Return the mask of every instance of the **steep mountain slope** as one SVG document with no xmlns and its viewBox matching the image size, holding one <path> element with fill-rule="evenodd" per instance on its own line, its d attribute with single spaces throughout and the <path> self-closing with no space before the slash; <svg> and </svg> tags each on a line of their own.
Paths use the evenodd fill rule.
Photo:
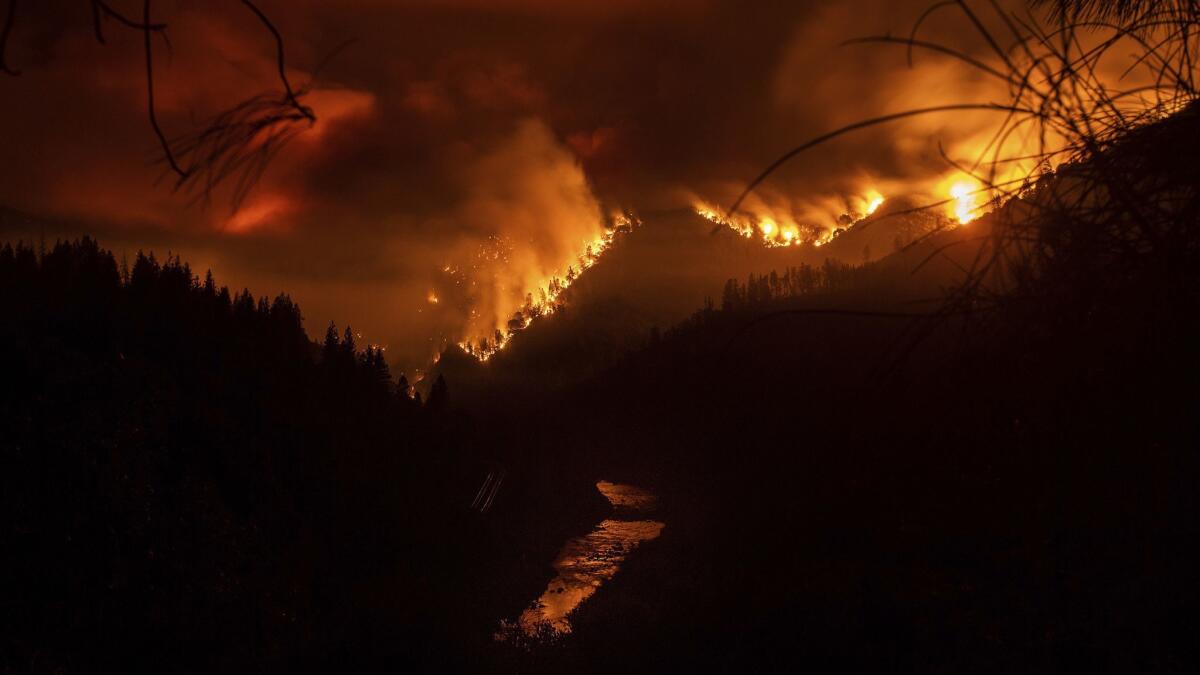
<svg viewBox="0 0 1200 675">
<path fill-rule="evenodd" d="M 483 365 L 451 348 L 440 361 L 436 370 L 458 385 L 459 394 L 473 400 L 475 390 L 491 387 L 553 387 L 579 380 L 606 367 L 711 302 L 719 306 L 726 281 L 806 265 L 817 268 L 829 260 L 861 265 L 864 248 L 891 255 L 899 241 L 909 242 L 941 221 L 925 212 L 889 216 L 886 210 L 867 220 L 861 221 L 821 248 L 808 245 L 770 248 L 702 218 L 690 209 L 644 214 L 642 225 L 614 245 L 594 266 L 583 272 L 562 298 L 563 309 L 516 334 L 506 348 Z M 938 244 L 930 243 L 904 252 L 899 258 L 887 254 L 889 270 L 894 266 L 898 280 L 883 285 L 899 287 L 910 283 L 904 265 L 914 266 Z M 925 277 L 945 275 L 944 265 L 936 264 L 925 269 Z"/>
</svg>

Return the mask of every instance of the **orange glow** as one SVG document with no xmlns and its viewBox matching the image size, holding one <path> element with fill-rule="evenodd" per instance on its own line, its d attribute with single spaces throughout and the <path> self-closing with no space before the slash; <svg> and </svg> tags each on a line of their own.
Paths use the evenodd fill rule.
<svg viewBox="0 0 1200 675">
<path fill-rule="evenodd" d="M 614 216 L 612 226 L 599 237 L 582 245 L 582 251 L 573 263 L 564 271 L 539 284 L 534 292 L 529 293 L 525 305 L 515 313 L 505 326 L 496 328 L 496 336 L 485 344 L 475 345 L 469 340 L 459 341 L 458 346 L 481 362 L 486 362 L 509 345 L 516 333 L 529 327 L 537 318 L 551 315 L 559 309 L 562 296 L 579 276 L 583 272 L 593 267 L 618 237 L 631 231 L 641 223 L 635 218 L 619 214 Z"/>
<path fill-rule="evenodd" d="M 954 201 L 952 205 L 954 215 L 961 224 L 966 224 L 978 216 L 977 210 L 976 189 L 972 183 L 967 181 L 958 181 L 951 186 L 949 192 Z"/>
<path fill-rule="evenodd" d="M 438 296 L 432 291 L 430 291 L 427 296 L 427 302 L 431 304 L 438 304 L 439 300 Z"/>
<path fill-rule="evenodd" d="M 294 204 L 287 198 L 281 195 L 273 194 L 264 194 L 255 198 L 232 215 L 225 223 L 225 231 L 239 234 L 243 234 L 278 224 L 273 220 L 294 210 Z"/>
<path fill-rule="evenodd" d="M 871 215 L 884 203 L 885 199 L 883 195 L 874 190 L 870 190 L 865 198 L 867 203 L 866 210 L 866 215 Z"/>
<path fill-rule="evenodd" d="M 601 585 L 615 576 L 626 559 L 640 544 L 657 538 L 666 525 L 662 522 L 644 518 L 654 509 L 657 501 L 654 495 L 636 487 L 601 481 L 595 486 L 616 509 L 613 517 L 604 520 L 588 535 L 571 539 L 563 547 L 552 565 L 558 574 L 534 603 L 522 613 L 517 622 L 502 622 L 501 631 L 494 636 L 498 640 L 505 640 L 518 630 L 530 636 L 538 635 L 540 628 L 545 627 L 557 634 L 571 633 L 570 613 L 594 594 Z"/>
<path fill-rule="evenodd" d="M 834 233 L 833 224 L 824 227 L 799 221 L 786 209 L 766 211 L 756 211 L 751 207 L 740 210 L 737 214 L 727 217 L 718 209 L 703 201 L 694 201 L 692 207 L 696 214 L 715 224 L 723 226 L 746 238 L 757 240 L 765 246 L 771 248 L 807 245 L 820 246 L 832 240 Z M 877 189 L 867 189 L 861 197 L 849 197 L 842 202 L 850 206 L 850 217 L 856 221 L 874 213 L 885 201 L 885 197 Z"/>
<path fill-rule="evenodd" d="M 367 118 L 374 113 L 376 100 L 375 95 L 369 92 L 346 89 L 314 89 L 308 93 L 305 102 L 321 112 L 317 120 L 312 126 L 310 132 L 300 136 L 305 142 L 314 143 L 322 140 L 330 129 L 346 122 Z"/>
<path fill-rule="evenodd" d="M 736 217 L 732 219 L 726 219 L 716 209 L 701 202 L 693 205 L 693 211 L 698 215 L 716 224 L 724 226 L 746 238 L 758 238 L 766 247 L 780 247 L 811 243 L 811 240 L 802 239 L 800 226 L 793 222 L 781 224 L 773 216 L 762 216 Z"/>
</svg>

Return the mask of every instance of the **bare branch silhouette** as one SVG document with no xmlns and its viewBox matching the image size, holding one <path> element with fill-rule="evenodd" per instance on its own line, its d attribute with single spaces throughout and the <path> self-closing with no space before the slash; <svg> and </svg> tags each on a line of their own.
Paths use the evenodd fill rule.
<svg viewBox="0 0 1200 675">
<path fill-rule="evenodd" d="M 1086 311 L 1086 298 L 1097 295 L 1097 288 L 1151 270 L 1152 276 L 1170 279 L 1198 262 L 1192 259 L 1198 191 L 1184 156 L 1200 115 L 1200 99 L 1194 86 L 1200 24 L 1200 5 L 1191 0 L 1119 0 L 1114 4 L 1082 0 L 1059 0 L 1049 15 L 1055 24 L 1046 27 L 1037 17 L 1005 13 L 994 0 L 988 2 L 1013 41 L 1007 51 L 983 20 L 962 0 L 935 3 L 918 18 L 907 40 L 888 35 L 851 40 L 844 44 L 877 43 L 905 45 L 910 60 L 915 49 L 937 52 L 1004 83 L 1010 88 L 1005 103 L 952 105 L 903 111 L 858 122 L 815 138 L 785 153 L 753 179 L 729 209 L 727 218 L 736 212 L 747 196 L 782 165 L 803 152 L 846 133 L 905 118 L 951 110 L 990 109 L 1007 113 L 977 155 L 964 162 L 949 156 L 939 142 L 939 150 L 947 166 L 982 186 L 968 194 L 989 197 L 972 208 L 993 210 L 976 237 L 934 240 L 949 228 L 939 225 L 902 248 L 928 243 L 934 248 L 915 265 L 914 273 L 951 248 L 972 245 L 975 253 L 965 265 L 950 259 L 963 273 L 961 281 L 947 290 L 939 310 L 922 319 L 895 354 L 901 359 L 949 316 L 987 317 L 979 310 L 1054 300 L 1074 311 Z M 944 45 L 916 39 L 919 27 L 931 14 L 956 4 L 973 32 L 990 48 L 991 58 L 985 60 Z M 1102 79 L 1097 65 L 1119 45 L 1133 44 L 1138 53 L 1116 84 Z M 864 228 L 880 220 L 952 203 L 950 199 L 866 219 L 854 227 Z M 1150 82 L 1120 89 L 1116 86 L 1135 70 L 1149 76 Z M 1002 166 L 1006 180 L 997 179 Z"/>
<path fill-rule="evenodd" d="M 273 93 L 255 96 L 216 116 L 201 131 L 179 138 L 171 144 L 172 153 L 187 158 L 188 174 L 176 183 L 176 189 L 195 190 L 201 200 L 208 201 L 216 188 L 230 178 L 235 178 L 232 199 L 233 210 L 238 209 L 274 157 L 294 136 L 310 126 L 313 119 Z"/>
<path fill-rule="evenodd" d="M 175 183 L 175 188 L 195 192 L 200 201 L 208 203 L 214 191 L 229 179 L 233 180 L 231 208 L 236 211 L 260 179 L 270 163 L 290 140 L 317 121 L 314 111 L 301 103 L 301 99 L 308 91 L 311 83 L 298 90 L 293 88 L 287 76 L 283 37 L 267 16 L 251 0 L 242 0 L 244 4 L 271 33 L 276 44 L 276 66 L 284 95 L 269 93 L 258 94 L 217 115 L 201 131 L 181 137 L 170 143 L 167 157 L 177 156 L 186 158 L 187 172 Z"/>
<path fill-rule="evenodd" d="M 270 33 L 275 44 L 275 64 L 283 94 L 257 94 L 216 115 L 199 131 L 174 139 L 168 136 L 158 116 L 152 36 L 161 36 L 168 51 L 172 49 L 166 23 L 152 21 L 150 0 L 143 0 L 141 20 L 124 15 L 105 0 L 87 0 L 91 11 L 93 33 L 98 43 L 106 45 L 105 21 L 112 20 L 122 27 L 142 32 L 148 121 L 160 148 L 161 160 L 175 177 L 174 189 L 197 189 L 204 201 L 208 201 L 213 191 L 227 179 L 234 178 L 232 208 L 237 209 L 282 147 L 300 131 L 316 122 L 315 112 L 301 101 L 312 85 L 311 81 L 299 89 L 294 89 L 288 77 L 283 36 L 268 16 L 252 0 L 241 0 L 243 4 Z M 8 40 L 17 17 L 17 0 L 9 0 L 0 30 L 0 71 L 13 76 L 21 74 L 8 66 L 5 57 Z M 337 55 L 349 42 L 337 48 L 322 64 Z"/>
<path fill-rule="evenodd" d="M 92 0 L 94 28 L 98 42 L 105 44 L 102 28 L 103 20 L 110 18 L 129 28 L 141 31 L 148 29 L 159 32 L 165 36 L 167 24 L 152 24 L 145 20 L 141 23 L 131 20 L 115 10 L 107 3 L 102 0 Z"/>
<path fill-rule="evenodd" d="M 915 47 L 946 54 L 964 62 L 984 72 L 1005 82 L 1012 82 L 1010 74 L 993 68 L 974 58 L 958 50 L 943 45 L 912 39 L 907 39 L 888 36 L 878 36 L 849 39 L 840 44 L 846 46 L 861 44 L 892 44 L 905 45 L 910 51 Z"/>
<path fill-rule="evenodd" d="M 242 0 L 244 5 L 248 7 L 269 30 L 273 36 L 276 44 L 277 56 L 277 66 L 280 79 L 285 91 L 287 99 L 297 110 L 311 121 L 315 122 L 316 118 L 311 109 L 300 104 L 295 93 L 292 88 L 286 74 L 286 65 L 283 38 L 277 29 L 267 16 L 250 0 Z"/>
<path fill-rule="evenodd" d="M 156 112 L 154 90 L 152 35 L 157 30 L 151 22 L 150 14 L 151 10 L 151 0 L 143 0 L 143 22 L 141 29 L 143 33 L 146 71 L 147 101 L 148 119 L 159 141 L 167 162 L 173 171 L 179 175 L 185 181 L 190 173 L 181 168 L 172 152 L 171 147 L 158 121 Z"/>
<path fill-rule="evenodd" d="M 908 118 L 936 113 L 969 110 L 978 110 L 1004 112 L 1014 111 L 1037 115 L 1037 110 L 1018 108 L 990 103 L 980 104 L 955 104 L 914 109 L 881 116 L 847 125 L 812 139 L 789 151 L 773 162 L 754 179 L 748 185 L 728 210 L 725 217 L 730 218 L 738 209 L 744 200 L 767 178 L 783 165 L 801 153 L 836 138 L 858 130 Z"/>
</svg>

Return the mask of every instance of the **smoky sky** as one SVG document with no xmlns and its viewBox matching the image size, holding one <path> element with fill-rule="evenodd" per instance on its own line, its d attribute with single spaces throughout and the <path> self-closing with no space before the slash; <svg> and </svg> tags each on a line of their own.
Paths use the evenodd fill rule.
<svg viewBox="0 0 1200 675">
<path fill-rule="evenodd" d="M 637 213 L 690 206 L 698 200 L 725 205 L 766 164 L 793 145 L 841 124 L 910 106 L 994 100 L 982 78 L 937 56 L 924 55 L 909 69 L 902 48 L 840 45 L 848 37 L 906 34 L 928 1 L 799 2 L 578 0 L 341 0 L 334 2 L 263 0 L 259 3 L 285 36 L 290 79 L 311 90 L 305 99 L 319 118 L 279 155 L 238 211 L 221 190 L 208 202 L 172 190 L 147 120 L 141 34 L 108 21 L 105 46 L 94 40 L 89 3 L 75 0 L 22 3 L 7 57 L 23 74 L 0 79 L 0 205 L 60 224 L 62 236 L 91 233 L 119 253 L 142 249 L 178 253 L 199 271 L 211 268 L 220 281 L 261 294 L 288 292 L 303 306 L 309 335 L 319 335 L 330 320 L 350 325 L 403 366 L 427 358 L 443 338 L 458 339 L 473 320 L 486 322 L 508 310 L 505 299 L 559 270 L 622 209 Z M 158 1 L 154 18 L 169 24 L 171 47 L 155 45 L 159 115 L 170 136 L 194 132 L 205 119 L 251 95 L 278 89 L 272 40 L 239 2 Z M 985 124 L 961 115 L 917 120 L 848 137 L 789 165 L 758 192 L 749 206 L 788 212 L 816 223 L 831 223 L 866 186 L 894 195 L 946 170 L 937 142 L 951 149 Z M 921 32 L 971 52 L 982 50 L 954 18 L 934 17 Z M 455 292 L 446 269 L 464 269 L 475 286 Z M 137 17 L 142 3 L 113 1 L 115 6 Z M 4 239 L 34 236 L 10 223 Z"/>
</svg>

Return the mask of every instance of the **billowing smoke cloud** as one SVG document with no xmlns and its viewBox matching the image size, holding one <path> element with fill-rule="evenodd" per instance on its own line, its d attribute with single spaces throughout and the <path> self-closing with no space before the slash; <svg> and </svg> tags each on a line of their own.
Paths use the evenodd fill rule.
<svg viewBox="0 0 1200 675">
<path fill-rule="evenodd" d="M 468 200 L 457 208 L 455 219 L 474 236 L 458 247 L 456 269 L 470 267 L 472 291 L 469 333 L 486 335 L 503 325 L 524 302 L 527 294 L 538 292 L 554 276 L 563 274 L 589 243 L 605 232 L 599 206 L 577 161 L 539 120 L 522 120 L 513 135 L 474 163 L 462 177 L 468 184 Z"/>
<path fill-rule="evenodd" d="M 440 278 L 436 280 L 430 302 L 452 312 L 447 337 L 454 340 L 490 337 L 524 305 L 528 296 L 538 294 L 554 276 L 562 277 L 587 246 L 604 234 L 604 223 L 600 207 L 577 160 L 539 119 L 519 120 L 512 134 L 468 162 L 455 178 L 466 198 L 446 216 L 433 222 L 453 240 L 444 249 Z"/>
<path fill-rule="evenodd" d="M 906 36 L 923 4 L 900 3 L 879 7 L 870 20 L 864 20 L 863 7 L 848 2 L 822 6 L 795 27 L 769 77 L 772 118 L 793 121 L 773 127 L 781 130 L 778 154 L 815 136 L 861 121 L 903 111 L 958 104 L 1005 103 L 1007 85 L 947 56 L 916 49 L 912 64 L 907 63 L 905 47 L 892 44 L 846 44 L 854 38 L 899 34 Z M 951 161 L 971 164 L 1002 117 L 994 112 L 958 111 L 912 117 L 851 133 L 794 158 L 745 201 L 743 208 L 753 219 L 793 225 L 818 233 L 836 228 L 844 215 L 863 215 L 877 195 L 906 198 L 906 202 L 929 203 L 946 198 L 951 178 L 964 175 Z M 959 50 L 973 58 L 988 60 L 987 45 L 958 10 L 951 7 L 923 24 L 918 39 Z M 730 204 L 745 187 L 745 180 L 701 183 L 710 203 Z M 1011 155 L 1027 138 L 1018 135 L 1009 139 L 1005 154 Z"/>
</svg>

